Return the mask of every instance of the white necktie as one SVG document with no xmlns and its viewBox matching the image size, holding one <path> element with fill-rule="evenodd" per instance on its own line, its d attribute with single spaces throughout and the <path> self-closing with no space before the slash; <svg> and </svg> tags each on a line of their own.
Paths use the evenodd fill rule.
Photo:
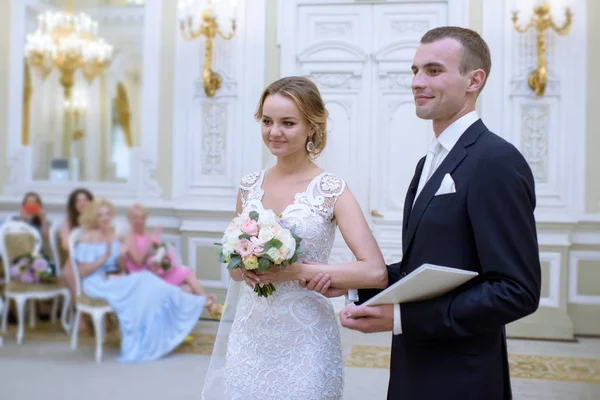
<svg viewBox="0 0 600 400">
<path fill-rule="evenodd" d="M 436 140 L 434 144 L 429 148 L 424 165 L 415 197 L 415 201 L 419 195 L 425 185 L 431 176 L 435 171 L 437 167 L 437 161 L 441 153 L 442 147 L 440 143 Z"/>
</svg>

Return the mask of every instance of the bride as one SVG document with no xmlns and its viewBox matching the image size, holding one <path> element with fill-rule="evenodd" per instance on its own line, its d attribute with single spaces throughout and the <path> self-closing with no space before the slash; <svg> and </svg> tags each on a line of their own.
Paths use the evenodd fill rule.
<svg viewBox="0 0 600 400">
<path fill-rule="evenodd" d="M 232 282 L 227 295 L 228 308 L 222 319 L 202 394 L 202 399 L 287 400 L 342 400 L 344 374 L 340 333 L 331 301 L 320 294 L 301 287 L 298 282 L 326 274 L 330 275 L 330 286 L 341 289 L 360 288 L 386 288 L 387 274 L 383 257 L 357 202 L 343 180 L 319 168 L 313 161 L 325 148 L 327 111 L 316 85 L 305 77 L 287 77 L 274 82 L 263 91 L 255 117 L 260 121 L 263 141 L 278 161 L 274 167 L 244 177 L 241 182 L 236 212 L 272 210 L 281 217 L 280 224 L 289 228 L 296 226 L 296 234 L 302 238 L 304 250 L 300 257 L 301 262 L 291 265 L 281 271 L 276 266 L 261 274 L 239 269 L 230 270 Z M 315 263 L 327 263 L 334 240 L 337 225 L 357 261 L 341 265 L 321 265 Z M 258 297 L 252 290 L 253 285 L 274 282 L 277 291 L 267 298 Z"/>
</svg>

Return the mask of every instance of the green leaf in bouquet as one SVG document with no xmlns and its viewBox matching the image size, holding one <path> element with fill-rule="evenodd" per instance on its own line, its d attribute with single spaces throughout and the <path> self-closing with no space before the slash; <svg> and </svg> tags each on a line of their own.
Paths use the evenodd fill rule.
<svg viewBox="0 0 600 400">
<path fill-rule="evenodd" d="M 253 211 L 249 213 L 249 218 L 252 220 L 258 221 L 259 217 L 259 216 L 258 212 L 254 211 Z"/>
<path fill-rule="evenodd" d="M 265 253 L 269 251 L 272 248 L 280 249 L 282 247 L 283 243 L 279 240 L 274 238 L 265 244 L 264 251 Z"/>
<path fill-rule="evenodd" d="M 260 257 L 262 258 L 259 258 L 259 266 L 258 268 L 261 272 L 265 271 L 272 265 L 272 261 L 269 259 L 264 257 Z"/>
<path fill-rule="evenodd" d="M 229 265 L 228 263 L 227 269 L 231 270 L 232 269 L 239 267 L 239 264 L 240 266 L 242 260 L 240 256 L 238 255 L 233 255 L 230 260 Z"/>
<path fill-rule="evenodd" d="M 244 233 L 242 234 L 238 237 L 240 240 L 245 239 L 250 240 L 251 238 L 251 236 L 247 234 Z"/>
<path fill-rule="evenodd" d="M 227 262 L 227 258 L 224 254 L 220 254 L 219 257 L 219 262 L 223 263 Z"/>
<path fill-rule="evenodd" d="M 221 244 L 217 244 L 216 249 L 216 251 L 218 255 L 222 255 L 222 246 Z"/>
<path fill-rule="evenodd" d="M 289 261 L 290 264 L 292 264 L 298 261 L 298 254 L 294 254 L 292 258 Z"/>
</svg>

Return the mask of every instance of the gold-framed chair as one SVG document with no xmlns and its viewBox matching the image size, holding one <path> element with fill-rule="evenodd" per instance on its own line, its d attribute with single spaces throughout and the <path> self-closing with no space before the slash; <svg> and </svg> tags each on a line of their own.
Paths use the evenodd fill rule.
<svg viewBox="0 0 600 400">
<path fill-rule="evenodd" d="M 60 230 L 64 220 L 57 219 L 51 223 L 49 231 L 49 245 L 54 264 L 62 271 L 62 268 L 67 260 L 68 256 L 68 252 L 63 249 L 61 243 Z M 71 304 L 69 304 L 67 310 L 67 321 L 69 328 L 72 323 L 72 319 L 71 312 L 72 311 Z M 58 302 L 54 300 L 52 311 L 53 322 L 57 313 Z"/>
<path fill-rule="evenodd" d="M 17 314 L 18 327 L 17 332 L 17 344 L 22 344 L 24 330 L 25 308 L 27 301 L 56 299 L 60 296 L 64 297 L 61 319 L 62 328 L 68 333 L 70 329 L 66 319 L 67 307 L 70 302 L 70 294 L 68 289 L 62 282 L 50 283 L 31 283 L 11 282 L 10 266 L 12 260 L 21 255 L 28 253 L 39 253 L 42 246 L 41 235 L 36 229 L 21 221 L 6 221 L 0 228 L 0 252 L 5 268 L 5 287 L 4 291 L 6 302 L 5 306 L 7 309 L 11 299 L 15 302 Z M 4 312 L 2 316 L 2 332 L 6 333 L 7 327 L 8 313 Z M 30 326 L 35 322 L 35 315 L 30 315 Z M 60 277 L 60 264 L 56 268 L 56 276 Z"/>
<path fill-rule="evenodd" d="M 75 250 L 83 235 L 81 228 L 76 228 L 71 233 L 69 237 L 69 254 L 73 267 L 75 278 L 77 298 L 74 300 L 76 310 L 71 333 L 71 346 L 72 350 L 77 350 L 78 340 L 79 326 L 82 313 L 90 315 L 92 318 L 96 340 L 95 359 L 98 364 L 102 359 L 103 345 L 106 335 L 105 316 L 113 311 L 108 303 L 101 299 L 94 299 L 89 297 L 82 292 L 82 287 L 79 269 L 79 264 L 75 257 Z"/>
</svg>

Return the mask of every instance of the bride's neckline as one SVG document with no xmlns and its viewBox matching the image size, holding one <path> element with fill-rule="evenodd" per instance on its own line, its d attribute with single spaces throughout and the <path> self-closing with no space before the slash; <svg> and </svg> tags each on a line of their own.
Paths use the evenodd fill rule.
<svg viewBox="0 0 600 400">
<path fill-rule="evenodd" d="M 293 202 L 289 204 L 279 213 L 275 210 L 271 210 L 278 216 L 283 216 L 289 208 L 297 204 L 298 199 L 303 195 L 306 195 L 311 189 L 313 185 L 322 175 L 326 174 L 326 171 L 323 171 L 317 175 L 310 180 L 304 191 L 300 192 L 294 194 L 294 198 Z M 266 172 L 266 168 L 260 172 L 260 176 L 258 182 L 257 187 L 259 191 L 259 195 L 258 200 L 262 208 L 266 210 L 266 209 L 263 203 L 263 199 L 265 192 L 262 186 L 263 186 L 264 177 Z"/>
</svg>

